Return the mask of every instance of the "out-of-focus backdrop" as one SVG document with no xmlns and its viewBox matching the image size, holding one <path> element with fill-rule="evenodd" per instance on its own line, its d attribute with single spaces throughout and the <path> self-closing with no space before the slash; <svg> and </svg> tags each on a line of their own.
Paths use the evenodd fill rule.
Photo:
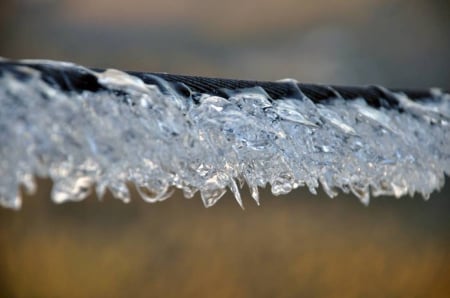
<svg viewBox="0 0 450 298">
<path fill-rule="evenodd" d="M 164 203 L 144 204 L 136 194 L 132 203 L 124 204 L 108 196 L 101 202 L 92 197 L 80 203 L 54 204 L 49 200 L 50 180 L 40 180 L 38 194 L 25 197 L 22 211 L 0 210 L 0 297 L 250 297 L 340 297 L 450 297 L 450 182 L 448 178 L 446 187 L 426 201 L 421 198 L 375 198 L 367 208 L 353 196 L 343 194 L 332 200 L 321 192 L 316 197 L 301 189 L 283 197 L 274 197 L 268 192 L 263 193 L 262 206 L 256 206 L 244 188 L 245 212 L 227 194 L 214 208 L 204 209 L 198 196 L 187 201 L 178 194 Z M 379 84 L 395 87 L 450 87 L 450 6 L 448 1 L 391 0 L 307 1 L 292 0 L 262 1 L 155 0 L 101 1 L 83 0 L 1 0 L 0 5 L 0 56 L 11 58 L 33 58 L 66 60 L 93 67 L 166 72 L 249 79 L 274 80 L 289 77 L 304 82 L 344 84 Z"/>
</svg>

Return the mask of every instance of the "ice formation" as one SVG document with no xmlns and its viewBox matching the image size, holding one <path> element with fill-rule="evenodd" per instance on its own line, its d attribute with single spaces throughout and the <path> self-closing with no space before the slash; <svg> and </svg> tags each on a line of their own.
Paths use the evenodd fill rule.
<svg viewBox="0 0 450 298">
<path fill-rule="evenodd" d="M 319 102 L 313 101 L 299 89 L 296 98 L 272 98 L 260 87 L 238 89 L 225 95 L 196 92 L 185 96 L 162 79 L 156 84 L 151 84 L 134 75 L 116 70 L 96 71 L 68 63 L 45 61 L 2 61 L 0 66 L 0 205 L 17 209 L 22 205 L 17 185 L 22 184 L 26 191 L 33 192 L 35 188 L 34 176 L 49 177 L 53 180 L 52 200 L 59 202 L 82 200 L 94 189 L 101 198 L 108 187 L 114 196 L 126 202 L 130 200 L 126 182 L 134 183 L 144 199 L 150 202 L 163 201 L 179 188 L 188 199 L 199 192 L 205 206 L 213 206 L 229 188 L 242 207 L 240 189 L 246 183 L 254 200 L 259 204 L 258 189 L 269 184 L 274 195 L 285 194 L 303 185 L 315 194 L 320 184 L 330 197 L 336 196 L 339 190 L 354 193 L 366 205 L 370 196 L 391 195 L 397 197 L 418 192 L 426 198 L 435 190 L 440 188 L 450 171 L 450 95 L 437 89 L 430 92 L 429 98 L 417 101 L 400 92 L 383 91 L 392 95 L 396 102 L 394 108 L 370 105 L 365 98 L 348 99 L 337 91 L 332 99 Z M 66 81 L 58 84 L 42 77 L 39 64 L 58 70 L 74 69 L 87 75 L 103 88 L 98 90 L 82 89 L 84 82 Z M 71 86 L 76 83 L 81 86 L 77 92 L 63 89 L 60 85 Z"/>
</svg>

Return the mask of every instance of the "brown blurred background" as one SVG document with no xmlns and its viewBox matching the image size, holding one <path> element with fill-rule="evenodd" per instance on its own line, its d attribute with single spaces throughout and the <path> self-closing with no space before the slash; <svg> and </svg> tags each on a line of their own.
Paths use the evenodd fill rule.
<svg viewBox="0 0 450 298">
<path fill-rule="evenodd" d="M 83 202 L 54 205 L 49 198 L 51 181 L 41 180 L 38 194 L 25 198 L 22 211 L 0 210 L 0 297 L 284 297 L 450 297 L 450 179 L 446 187 L 427 201 L 418 198 L 375 198 L 367 208 L 354 197 L 342 195 L 331 201 L 322 192 L 316 197 L 302 189 L 277 199 L 264 191 L 261 206 L 257 208 L 244 188 L 245 212 L 240 209 L 231 196 L 225 196 L 214 208 L 204 209 L 198 196 L 190 200 L 183 199 L 180 194 L 160 204 L 146 204 L 135 195 L 132 203 L 124 204 L 108 196 L 101 202 L 92 197 Z M 394 87 L 450 87 L 450 6 L 448 1 L 368 0 L 331 1 L 267 0 L 256 1 L 230 0 L 219 2 L 204 0 L 147 1 L 143 0 L 115 1 L 69 0 L 1 0 L 0 5 L 0 56 L 12 58 L 39 58 L 67 60 L 89 66 L 271 80 L 289 77 L 305 82 L 348 84 L 381 84 Z"/>
</svg>

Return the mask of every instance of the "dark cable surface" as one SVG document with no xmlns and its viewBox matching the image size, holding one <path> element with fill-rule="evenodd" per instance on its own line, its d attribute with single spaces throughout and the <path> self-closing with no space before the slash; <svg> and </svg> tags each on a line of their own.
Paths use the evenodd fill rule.
<svg viewBox="0 0 450 298">
<path fill-rule="evenodd" d="M 349 100 L 362 98 L 371 106 L 376 107 L 397 108 L 398 102 L 393 93 L 402 92 L 413 101 L 429 100 L 434 97 L 431 90 L 393 89 L 388 89 L 376 86 L 340 86 L 297 83 L 293 81 L 283 81 L 275 82 L 213 78 L 162 73 L 125 71 L 129 74 L 138 77 L 148 84 L 156 84 L 163 92 L 166 88 L 161 82 L 167 83 L 175 90 L 183 96 L 188 97 L 195 93 L 204 93 L 226 97 L 233 93 L 243 89 L 258 87 L 263 89 L 272 100 L 277 100 L 285 98 L 296 98 L 301 99 L 304 94 L 315 103 L 324 102 L 338 98 Z M 80 92 L 84 90 L 92 91 L 107 90 L 98 81 L 96 77 L 86 69 L 68 65 L 63 67 L 44 62 L 40 63 L 4 60 L 0 62 L 0 74 L 8 72 L 23 80 L 27 80 L 27 72 L 23 70 L 23 66 L 38 70 L 43 78 L 47 83 L 58 87 L 65 91 L 75 91 Z M 92 69 L 98 72 L 105 71 L 101 69 Z"/>
</svg>

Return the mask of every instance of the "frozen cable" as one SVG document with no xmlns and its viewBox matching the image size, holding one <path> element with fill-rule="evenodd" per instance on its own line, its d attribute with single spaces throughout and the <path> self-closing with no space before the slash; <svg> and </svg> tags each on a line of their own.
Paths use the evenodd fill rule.
<svg viewBox="0 0 450 298">
<path fill-rule="evenodd" d="M 450 171 L 450 92 L 435 88 L 428 90 L 389 89 L 378 86 L 353 87 L 303 84 L 290 79 L 273 82 L 264 82 L 188 76 L 159 73 L 128 72 L 84 68 L 70 63 L 38 60 L 0 60 L 0 205 L 17 209 L 22 204 L 17 185 L 22 184 L 29 193 L 35 190 L 34 176 L 50 177 L 54 182 L 52 197 L 55 202 L 84 199 L 93 188 L 101 199 L 107 187 L 116 198 L 129 202 L 129 193 L 126 183 L 133 182 L 145 201 L 154 202 L 164 200 L 176 189 L 181 189 L 188 199 L 198 191 L 206 207 L 213 206 L 229 188 L 242 207 L 240 189 L 246 183 L 255 201 L 259 203 L 258 188 L 270 185 L 273 195 L 285 194 L 303 185 L 315 194 L 319 183 L 331 198 L 339 191 L 355 193 L 366 205 L 371 195 L 412 195 L 417 192 L 428 198 L 431 192 L 441 187 Z"/>
</svg>

